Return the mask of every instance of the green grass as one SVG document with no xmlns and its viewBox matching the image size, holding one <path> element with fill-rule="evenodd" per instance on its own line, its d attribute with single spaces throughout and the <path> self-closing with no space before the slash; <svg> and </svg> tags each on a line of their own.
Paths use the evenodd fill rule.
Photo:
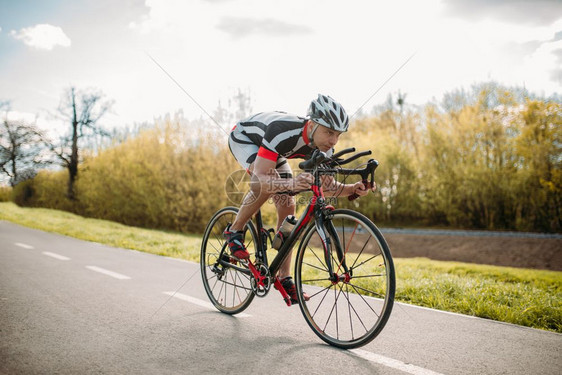
<svg viewBox="0 0 562 375">
<path fill-rule="evenodd" d="M 562 272 L 512 268 L 454 262 L 435 261 L 423 258 L 411 258 L 409 259 L 395 259 L 397 282 L 396 300 L 422 306 L 470 315 L 551 331 L 562 332 Z M 197 235 L 189 235 L 131 227 L 107 221 L 85 218 L 65 212 L 45 209 L 20 208 L 12 203 L 0 202 L 0 220 L 5 220 L 42 230 L 109 245 L 194 261 L 198 262 L 201 237 Z"/>
<path fill-rule="evenodd" d="M 521 325 L 531 327 L 562 332 L 562 272 L 512 268 L 454 262 L 435 261 L 419 258 L 395 259 L 397 278 L 397 299 L 408 303 Z"/>
<path fill-rule="evenodd" d="M 29 227 L 49 232 L 57 233 L 84 240 L 101 243 L 112 246 L 136 250 L 154 254 L 168 256 L 198 262 L 201 243 L 201 236 L 137 228 L 105 220 L 85 218 L 71 213 L 56 210 L 37 208 L 22 208 L 10 202 L 0 202 L 0 220 L 6 220 Z"/>
</svg>

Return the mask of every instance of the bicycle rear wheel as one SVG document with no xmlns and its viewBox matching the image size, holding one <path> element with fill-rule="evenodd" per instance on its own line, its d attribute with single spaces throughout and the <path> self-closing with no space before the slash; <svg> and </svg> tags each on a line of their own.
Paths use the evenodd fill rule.
<svg viewBox="0 0 562 375">
<path fill-rule="evenodd" d="M 222 312 L 229 314 L 237 314 L 247 308 L 254 298 L 254 294 L 252 290 L 250 272 L 247 267 L 232 258 L 223 234 L 228 224 L 233 223 L 238 211 L 236 207 L 225 207 L 217 212 L 212 218 L 207 226 L 203 238 L 201 249 L 200 261 L 203 284 L 208 297 L 216 308 Z M 252 259 L 255 255 L 258 238 L 253 222 L 249 221 L 245 228 L 244 243 Z"/>
<path fill-rule="evenodd" d="M 331 265 L 336 276 L 329 274 L 320 237 L 314 225 L 308 228 L 299 247 L 296 259 L 295 272 L 296 286 L 301 310 L 308 324 L 319 337 L 330 345 L 348 349 L 365 345 L 375 338 L 384 327 L 390 315 L 393 305 L 395 289 L 395 271 L 389 248 L 382 234 L 370 220 L 361 214 L 347 209 L 333 210 L 333 219 L 325 223 L 327 236 L 329 233 L 332 245 Z M 310 297 L 310 301 L 305 301 L 302 295 L 305 291 Z M 339 244 L 340 256 L 336 248 Z M 333 231 L 328 229 L 333 224 Z"/>
</svg>

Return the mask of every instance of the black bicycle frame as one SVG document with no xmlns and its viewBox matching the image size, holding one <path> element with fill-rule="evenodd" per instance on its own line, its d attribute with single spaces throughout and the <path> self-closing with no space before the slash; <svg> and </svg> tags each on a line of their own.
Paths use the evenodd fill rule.
<svg viewBox="0 0 562 375">
<path fill-rule="evenodd" d="M 251 260 L 247 261 L 248 269 L 237 266 L 222 257 L 222 253 L 219 258 L 224 266 L 233 267 L 239 271 L 253 276 L 257 286 L 264 287 L 266 278 L 273 277 L 274 283 L 283 296 L 287 304 L 291 304 L 290 299 L 281 285 L 279 279 L 275 276 L 281 266 L 305 229 L 314 216 L 316 230 L 322 242 L 326 265 L 332 284 L 342 280 L 350 280 L 350 272 L 345 262 L 345 253 L 336 230 L 331 220 L 334 207 L 327 205 L 322 188 L 321 176 L 333 173 L 341 173 L 347 175 L 361 175 L 365 186 L 369 187 L 367 179 L 371 175 L 371 187 L 374 179 L 374 171 L 379 163 L 371 159 L 365 169 L 319 169 L 315 163 L 314 154 L 312 159 L 300 164 L 307 165 L 314 165 L 313 173 L 314 181 L 311 188 L 313 195 L 305 211 L 301 216 L 285 242 L 281 246 L 272 262 L 268 266 L 267 252 L 269 233 L 264 227 L 260 209 L 255 215 L 259 239 L 257 244 L 256 255 L 257 262 L 268 267 L 269 273 L 265 276 L 254 265 Z M 338 259 L 338 270 L 334 272 L 332 264 L 332 247 L 331 238 L 335 239 L 335 248 Z M 336 160 L 332 163 L 342 165 L 368 153 L 361 153 L 345 161 Z M 355 151 L 355 149 L 345 149 L 341 154 Z M 222 252 L 226 251 L 226 243 L 223 247 Z M 343 273 L 338 273 L 343 267 Z"/>
<path fill-rule="evenodd" d="M 316 230 L 322 242 L 326 265 L 332 282 L 337 282 L 341 279 L 349 278 L 349 272 L 345 261 L 344 254 L 338 234 L 331 221 L 332 216 L 331 212 L 334 208 L 326 204 L 326 202 L 322 188 L 320 175 L 328 173 L 325 171 L 316 171 L 314 184 L 312 186 L 313 197 L 285 242 L 281 246 L 277 254 L 269 266 L 269 275 L 274 277 L 274 282 L 283 295 L 288 304 L 290 304 L 289 300 L 286 296 L 283 289 L 278 286 L 279 281 L 275 275 L 302 234 L 314 216 Z M 260 211 L 257 212 L 256 217 L 257 230 L 260 234 L 260 240 L 257 246 L 257 260 L 263 264 L 268 265 L 266 252 L 268 236 L 268 231 L 264 228 Z M 344 272 L 340 275 L 334 272 L 332 265 L 332 245 L 330 235 L 335 241 L 335 248 L 339 263 L 338 269 L 343 268 Z M 247 266 L 259 285 L 265 278 L 250 260 Z M 328 233 L 324 230 L 327 229 Z"/>
</svg>

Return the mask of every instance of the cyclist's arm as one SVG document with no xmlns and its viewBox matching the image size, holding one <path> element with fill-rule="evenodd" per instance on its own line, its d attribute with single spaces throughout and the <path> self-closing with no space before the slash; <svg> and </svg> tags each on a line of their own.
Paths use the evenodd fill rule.
<svg viewBox="0 0 562 375">
<path fill-rule="evenodd" d="M 355 193 L 361 196 L 367 195 L 369 190 L 365 188 L 362 182 L 357 182 L 353 184 L 344 184 L 337 181 L 331 176 L 326 175 L 321 177 L 322 181 L 322 185 L 323 191 L 325 196 L 341 196 L 343 197 L 352 195 Z M 376 185 L 370 190 L 375 191 Z"/>
<path fill-rule="evenodd" d="M 277 155 L 269 154 L 266 152 L 260 152 L 256 158 L 252 174 L 251 187 L 254 192 L 258 191 L 263 193 L 270 194 L 287 191 L 297 191 L 310 189 L 313 179 L 312 175 L 308 173 L 304 173 L 292 179 L 281 178 L 275 168 L 277 163 L 276 159 Z"/>
</svg>

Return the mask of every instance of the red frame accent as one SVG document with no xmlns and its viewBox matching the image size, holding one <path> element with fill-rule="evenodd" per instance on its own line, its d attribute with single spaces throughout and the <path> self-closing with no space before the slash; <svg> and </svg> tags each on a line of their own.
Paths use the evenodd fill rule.
<svg viewBox="0 0 562 375">
<path fill-rule="evenodd" d="M 309 223 L 312 217 L 317 200 L 320 197 L 324 198 L 323 189 L 320 187 L 313 185 L 312 188 L 313 194 L 314 194 L 311 200 L 311 203 L 308 208 L 305 216 L 303 220 L 299 226 L 298 226 L 297 230 L 301 231 L 300 230 Z"/>
<path fill-rule="evenodd" d="M 250 260 L 248 260 L 248 266 L 254 277 L 258 282 L 258 286 L 264 287 L 265 286 L 264 282 L 265 276 L 262 276 L 259 271 L 258 271 Z"/>
<path fill-rule="evenodd" d="M 280 281 L 279 277 L 275 277 L 274 284 L 275 288 L 280 292 L 283 298 L 287 305 L 287 306 L 291 306 L 292 304 L 290 296 L 288 294 L 283 287 Z"/>
</svg>

